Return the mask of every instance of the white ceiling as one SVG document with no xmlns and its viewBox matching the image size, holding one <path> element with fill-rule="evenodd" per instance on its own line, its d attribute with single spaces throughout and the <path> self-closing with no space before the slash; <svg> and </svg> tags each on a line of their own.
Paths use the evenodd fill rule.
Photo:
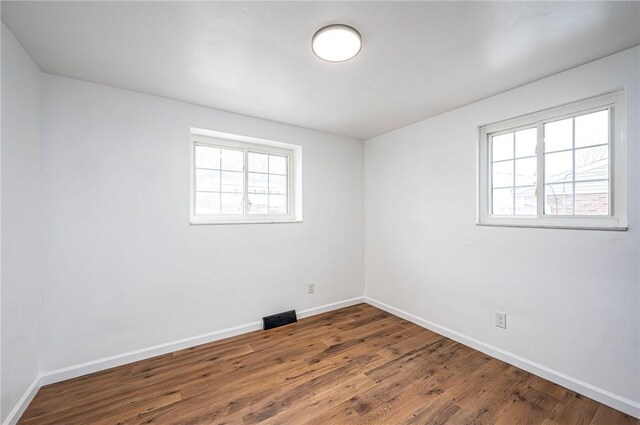
<svg viewBox="0 0 640 425">
<path fill-rule="evenodd" d="M 2 20 L 45 72 L 101 83 L 245 114 L 365 139 L 624 49 L 640 44 L 640 3 L 632 2 L 173 2 L 2 2 Z M 322 62 L 310 52 L 311 37 L 318 28 L 335 21 L 355 26 L 363 35 L 363 50 L 354 60 L 337 64 Z"/>
</svg>

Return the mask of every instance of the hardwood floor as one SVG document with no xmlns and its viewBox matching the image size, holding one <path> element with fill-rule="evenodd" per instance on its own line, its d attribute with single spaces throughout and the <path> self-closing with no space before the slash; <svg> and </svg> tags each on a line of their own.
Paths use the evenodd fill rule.
<svg viewBox="0 0 640 425">
<path fill-rule="evenodd" d="M 390 424 L 502 424 L 583 425 L 640 424 L 637 420 L 573 392 L 368 305 L 355 306 L 312 317 L 282 328 L 256 332 L 180 351 L 44 387 L 39 392 L 21 419 L 19 424 L 89 424 L 93 425 L 170 424 L 196 425 L 205 424 L 315 424 L 319 425 Z"/>
</svg>

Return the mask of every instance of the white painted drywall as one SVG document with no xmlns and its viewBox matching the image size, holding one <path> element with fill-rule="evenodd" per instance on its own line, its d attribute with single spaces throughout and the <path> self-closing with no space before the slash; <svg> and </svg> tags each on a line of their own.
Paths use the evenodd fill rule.
<svg viewBox="0 0 640 425">
<path fill-rule="evenodd" d="M 639 136 L 639 48 L 634 48 L 369 140 L 365 142 L 365 255 L 366 295 L 430 321 L 637 402 L 640 398 L 640 256 L 638 228 Z M 595 95 L 626 86 L 627 102 L 629 232 L 619 232 L 485 227 L 476 226 L 476 156 L 479 126 Z M 495 310 L 508 313 L 508 327 L 506 331 L 493 327 Z"/>
<path fill-rule="evenodd" d="M 41 171 L 40 116 L 41 74 L 39 69 L 9 31 L 2 24 L 2 154 L 1 175 L 2 189 L 1 217 L 2 223 L 1 248 L 2 252 L 1 279 L 2 316 L 1 321 L 2 354 L 1 359 L 2 381 L 1 405 L 3 421 L 38 375 L 38 332 L 42 235 L 41 230 Z"/>
<path fill-rule="evenodd" d="M 307 309 L 362 295 L 365 281 L 368 296 L 631 400 L 640 400 L 640 240 L 637 230 L 639 222 L 638 47 L 387 134 L 363 143 L 357 140 L 118 89 L 45 74 L 42 81 L 42 157 L 39 142 L 40 72 L 3 26 L 2 267 L 2 404 L 4 418 L 38 374 L 248 323 L 284 308 Z M 622 87 L 627 86 L 629 151 L 629 232 L 613 232 L 475 227 L 475 157 L 478 126 Z M 189 177 L 188 142 L 190 126 L 303 145 L 304 224 L 193 226 L 188 225 Z M 40 245 L 39 194 L 44 193 L 43 296 L 38 328 L 38 290 Z M 493 311 L 508 312 L 508 331 L 493 328 Z M 308 281 L 316 282 L 316 295 L 305 294 Z"/>
<path fill-rule="evenodd" d="M 640 47 L 625 51 L 369 140 L 365 142 L 365 257 L 366 295 L 467 336 L 523 357 L 636 402 L 640 402 L 640 312 L 639 163 L 639 101 Z M 621 232 L 485 227 L 476 226 L 476 156 L 479 126 L 595 95 L 621 87 L 626 87 L 627 103 L 629 232 Z M 494 311 L 507 312 L 507 331 L 494 327 Z"/>
<path fill-rule="evenodd" d="M 262 316 L 293 308 L 301 310 L 363 295 L 363 141 L 295 127 L 115 88 L 44 74 L 43 81 L 43 115 L 45 248 L 42 328 L 42 371 L 48 371 L 260 320 Z M 302 145 L 304 223 L 290 224 L 189 225 L 189 127 L 201 128 Z M 307 281 L 316 283 L 316 294 L 306 295 Z"/>
</svg>

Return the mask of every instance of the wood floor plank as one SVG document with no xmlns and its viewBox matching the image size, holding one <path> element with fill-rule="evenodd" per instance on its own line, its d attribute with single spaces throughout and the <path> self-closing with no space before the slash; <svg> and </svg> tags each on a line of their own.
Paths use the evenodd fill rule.
<svg viewBox="0 0 640 425">
<path fill-rule="evenodd" d="M 372 387 L 376 384 L 363 374 L 357 376 L 340 386 L 334 388 L 328 392 L 318 394 L 299 404 L 291 407 L 264 421 L 260 422 L 261 425 L 281 425 L 303 423 L 311 418 L 317 417 L 321 415 L 344 402 L 353 396 L 354 394 Z"/>
<path fill-rule="evenodd" d="M 558 401 L 550 395 L 543 393 L 528 385 L 524 390 L 517 389 L 512 393 L 511 402 L 504 405 L 502 411 L 496 415 L 495 425 L 523 425 L 540 423 L 549 416 L 555 406 L 557 405 Z"/>
<path fill-rule="evenodd" d="M 505 425 L 640 425 L 640 421 L 622 413 L 369 305 L 361 304 L 301 320 L 295 324 L 266 331 L 257 331 L 136 362 L 41 388 L 18 423 L 26 425 L 232 425 L 399 425 L 480 424 Z"/>
<path fill-rule="evenodd" d="M 549 425 L 572 424 L 579 425 L 589 425 L 594 417 L 600 405 L 594 401 L 572 392 L 567 392 L 567 396 L 558 404 L 547 419 L 542 424 Z"/>
<path fill-rule="evenodd" d="M 630 416 L 604 405 L 600 405 L 590 424 L 591 425 L 607 425 L 611 424 L 622 425 L 635 425 L 639 422 L 636 419 Z"/>
</svg>

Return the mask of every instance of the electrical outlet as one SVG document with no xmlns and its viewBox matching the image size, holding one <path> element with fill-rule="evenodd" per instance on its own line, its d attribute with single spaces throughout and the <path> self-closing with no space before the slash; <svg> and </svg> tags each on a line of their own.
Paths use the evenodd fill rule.
<svg viewBox="0 0 640 425">
<path fill-rule="evenodd" d="M 495 326 L 501 328 L 506 329 L 507 320 L 506 313 L 496 312 L 495 313 Z"/>
<path fill-rule="evenodd" d="M 311 282 L 307 284 L 307 293 L 310 294 L 314 294 L 315 292 L 315 283 Z"/>
</svg>

